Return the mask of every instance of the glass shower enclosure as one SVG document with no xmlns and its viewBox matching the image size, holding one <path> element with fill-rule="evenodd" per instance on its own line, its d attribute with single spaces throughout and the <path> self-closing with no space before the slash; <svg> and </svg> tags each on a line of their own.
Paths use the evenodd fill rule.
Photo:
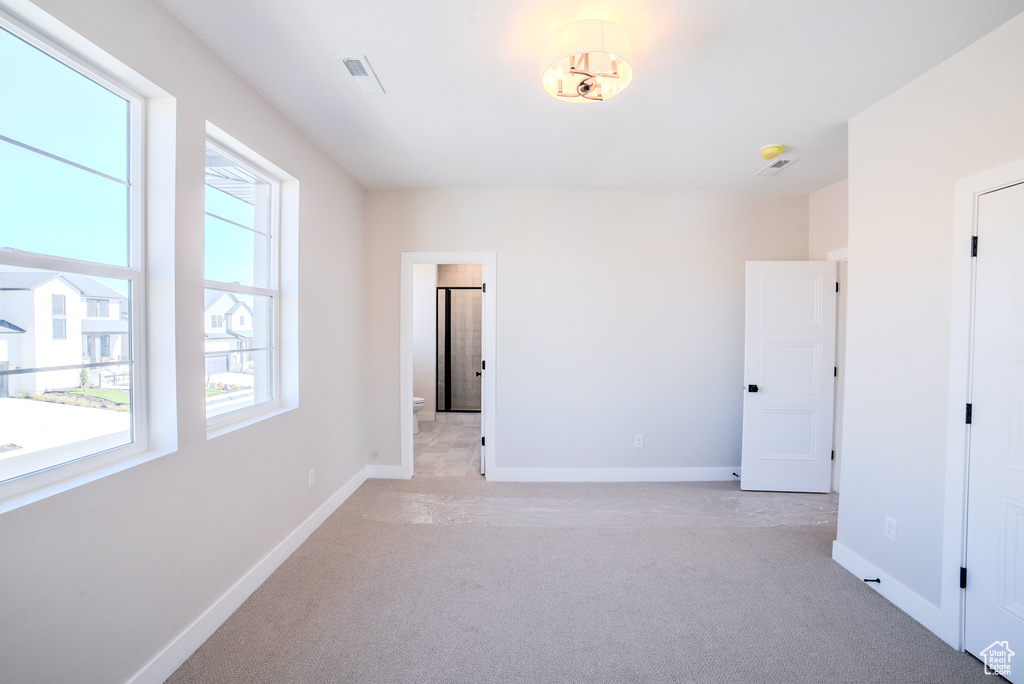
<svg viewBox="0 0 1024 684">
<path fill-rule="evenodd" d="M 482 292 L 480 287 L 437 287 L 437 410 L 453 412 L 479 412 L 481 408 L 482 309 Z"/>
</svg>

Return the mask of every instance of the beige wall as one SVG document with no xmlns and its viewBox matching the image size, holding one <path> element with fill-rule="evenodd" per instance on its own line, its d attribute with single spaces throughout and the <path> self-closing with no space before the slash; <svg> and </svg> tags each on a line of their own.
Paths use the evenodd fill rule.
<svg viewBox="0 0 1024 684">
<path fill-rule="evenodd" d="M 1024 18 L 1022 14 L 850 121 L 849 230 L 850 269 L 845 430 L 838 541 L 930 603 L 939 604 L 949 384 L 953 250 L 970 248 L 953 242 L 954 185 L 957 180 L 1024 157 L 1024 82 L 1019 73 L 1024 60 Z M 894 544 L 881 535 L 886 514 L 898 520 L 898 542 Z"/>
<path fill-rule="evenodd" d="M 173 251 L 160 256 L 173 257 L 175 361 L 153 373 L 171 372 L 170 398 L 177 391 L 176 452 L 0 516 L 0 678 L 7 682 L 123 682 L 153 658 L 365 465 L 365 421 L 362 395 L 363 245 L 364 190 L 153 0 L 38 0 L 41 7 L 176 98 L 176 123 L 171 134 L 177 160 Z M 207 119 L 298 179 L 300 187 L 298 342 L 301 395 L 298 409 L 210 440 L 206 436 L 203 395 L 203 205 L 205 128 Z M 307 470 L 316 469 L 316 486 L 307 489 Z M 168 281 L 152 282 L 154 291 L 172 286 Z"/>
<path fill-rule="evenodd" d="M 809 228 L 808 232 L 809 260 L 826 260 L 829 252 L 848 247 L 848 178 L 809 194 Z"/>
<path fill-rule="evenodd" d="M 626 191 L 484 190 L 373 190 L 368 193 L 366 236 L 367 299 L 368 445 L 371 465 L 400 464 L 399 345 L 399 286 L 401 252 L 495 252 L 497 264 L 497 362 L 487 364 L 497 390 L 496 456 L 499 468 L 562 468 L 734 467 L 739 464 L 745 260 L 807 259 L 807 197 Z M 645 434 L 645 448 L 633 448 L 633 435 Z"/>
</svg>

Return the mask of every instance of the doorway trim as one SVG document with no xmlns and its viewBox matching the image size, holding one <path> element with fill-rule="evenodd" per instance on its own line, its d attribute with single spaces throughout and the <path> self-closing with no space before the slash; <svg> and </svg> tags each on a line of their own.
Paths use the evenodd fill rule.
<svg viewBox="0 0 1024 684">
<path fill-rule="evenodd" d="M 970 253 L 971 239 L 977 232 L 978 199 L 981 195 L 1024 181 L 1024 158 L 960 180 L 955 185 L 954 197 L 953 254 L 949 385 L 945 474 L 945 505 L 944 509 L 940 604 L 936 634 L 955 649 L 964 650 L 965 590 L 959 588 L 959 570 L 966 562 L 966 528 L 969 449 L 969 431 L 964 418 L 966 404 L 971 401 L 971 372 L 973 331 L 974 263 Z"/>
<path fill-rule="evenodd" d="M 487 473 L 493 472 L 497 443 L 495 435 L 495 390 L 498 364 L 496 354 L 496 307 L 498 290 L 496 279 L 496 252 L 403 252 L 401 256 L 400 303 L 400 383 L 399 402 L 401 438 L 400 478 L 412 479 L 414 469 L 412 423 L 413 371 L 413 266 L 419 264 L 482 264 L 482 279 L 486 286 L 484 305 L 482 356 L 487 362 L 484 386 L 481 398 L 482 433 L 486 440 L 485 459 Z"/>
</svg>

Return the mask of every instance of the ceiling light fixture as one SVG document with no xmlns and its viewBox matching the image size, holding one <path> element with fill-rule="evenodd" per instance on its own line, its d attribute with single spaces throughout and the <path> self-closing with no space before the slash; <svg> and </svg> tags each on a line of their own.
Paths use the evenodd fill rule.
<svg viewBox="0 0 1024 684">
<path fill-rule="evenodd" d="M 601 20 L 585 20 L 572 23 L 562 27 L 549 36 L 545 49 L 545 71 L 543 77 L 543 87 L 552 96 L 568 102 L 585 103 L 606 100 L 623 91 L 630 83 L 633 71 L 631 65 L 632 53 L 630 41 L 624 29 L 616 24 Z"/>
</svg>

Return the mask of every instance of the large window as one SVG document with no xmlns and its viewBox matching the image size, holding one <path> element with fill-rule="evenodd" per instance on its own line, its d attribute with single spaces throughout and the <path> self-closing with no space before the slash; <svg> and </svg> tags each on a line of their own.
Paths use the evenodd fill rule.
<svg viewBox="0 0 1024 684">
<path fill-rule="evenodd" d="M 219 424 L 218 417 L 275 402 L 278 366 L 276 349 L 279 266 L 278 256 L 279 184 L 239 156 L 211 142 L 206 150 L 205 227 L 206 328 L 205 333 L 205 384 L 207 417 Z"/>
<path fill-rule="evenodd" d="M 117 85 L 102 78 L 18 28 L 0 21 L 0 201 L 0 483 L 102 452 L 136 444 L 142 430 L 140 401 L 137 334 L 142 328 L 139 164 L 140 101 Z M 86 320 L 111 313 L 113 320 Z"/>
</svg>

